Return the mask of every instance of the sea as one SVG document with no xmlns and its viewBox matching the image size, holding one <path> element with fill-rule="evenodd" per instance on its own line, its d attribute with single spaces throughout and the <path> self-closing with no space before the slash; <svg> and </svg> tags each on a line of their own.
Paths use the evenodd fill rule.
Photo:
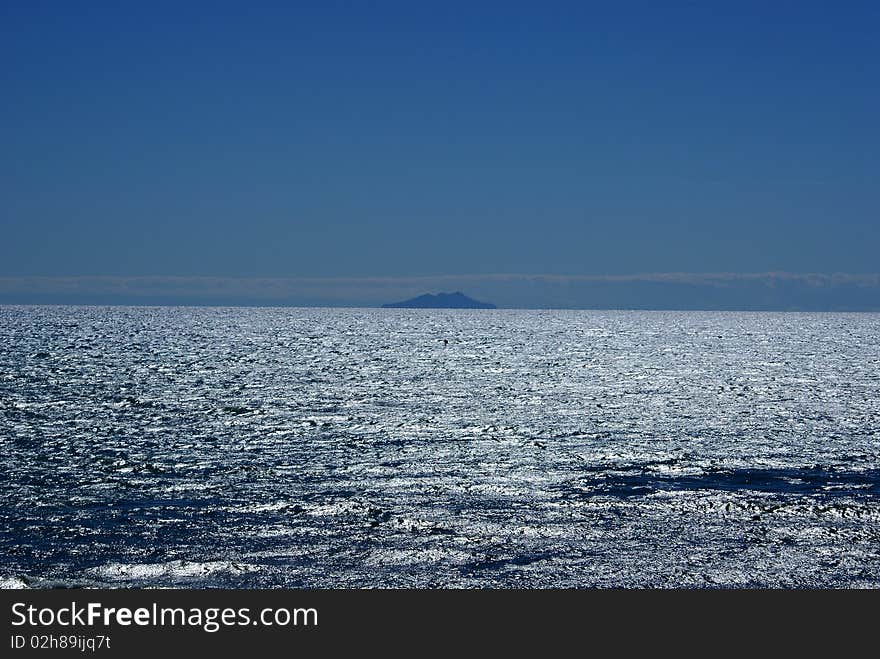
<svg viewBox="0 0 880 659">
<path fill-rule="evenodd" d="M 393 588 L 878 588 L 880 576 L 880 314 L 397 309 L 1 306 L 0 311 L 0 587 Z"/>
</svg>

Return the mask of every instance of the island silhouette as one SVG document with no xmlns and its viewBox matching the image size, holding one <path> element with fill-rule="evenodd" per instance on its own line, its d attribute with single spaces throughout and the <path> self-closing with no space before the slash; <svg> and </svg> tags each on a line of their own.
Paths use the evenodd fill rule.
<svg viewBox="0 0 880 659">
<path fill-rule="evenodd" d="M 472 299 L 461 292 L 456 291 L 452 293 L 424 294 L 414 298 L 400 302 L 383 304 L 381 308 L 412 308 L 435 309 L 496 309 L 496 305 Z"/>
</svg>

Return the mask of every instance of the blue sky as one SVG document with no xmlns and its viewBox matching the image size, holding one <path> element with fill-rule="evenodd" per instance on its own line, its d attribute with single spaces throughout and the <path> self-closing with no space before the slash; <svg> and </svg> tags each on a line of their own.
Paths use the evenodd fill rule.
<svg viewBox="0 0 880 659">
<path fill-rule="evenodd" d="M 671 272 L 877 272 L 880 198 L 880 3 L 715 3 L 429 3 L 67 3 L 6 1 L 0 7 L 0 276 L 397 277 L 505 273 L 586 275 Z"/>
</svg>

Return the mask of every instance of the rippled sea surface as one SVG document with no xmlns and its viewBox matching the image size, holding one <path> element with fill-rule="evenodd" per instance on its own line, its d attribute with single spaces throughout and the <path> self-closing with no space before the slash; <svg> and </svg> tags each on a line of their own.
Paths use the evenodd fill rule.
<svg viewBox="0 0 880 659">
<path fill-rule="evenodd" d="M 0 307 L 0 586 L 383 587 L 880 587 L 880 314 L 855 314 L 193 308 Z"/>
</svg>

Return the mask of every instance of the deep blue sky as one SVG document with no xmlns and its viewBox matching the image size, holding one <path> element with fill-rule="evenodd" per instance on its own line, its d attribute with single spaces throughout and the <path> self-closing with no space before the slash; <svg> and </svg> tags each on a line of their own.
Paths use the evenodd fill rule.
<svg viewBox="0 0 880 659">
<path fill-rule="evenodd" d="M 640 3 L 305 3 L 45 2 L 0 3 L 0 275 L 396 276 L 502 272 L 592 274 L 647 272 L 877 272 L 880 224 L 880 2 Z"/>
</svg>

